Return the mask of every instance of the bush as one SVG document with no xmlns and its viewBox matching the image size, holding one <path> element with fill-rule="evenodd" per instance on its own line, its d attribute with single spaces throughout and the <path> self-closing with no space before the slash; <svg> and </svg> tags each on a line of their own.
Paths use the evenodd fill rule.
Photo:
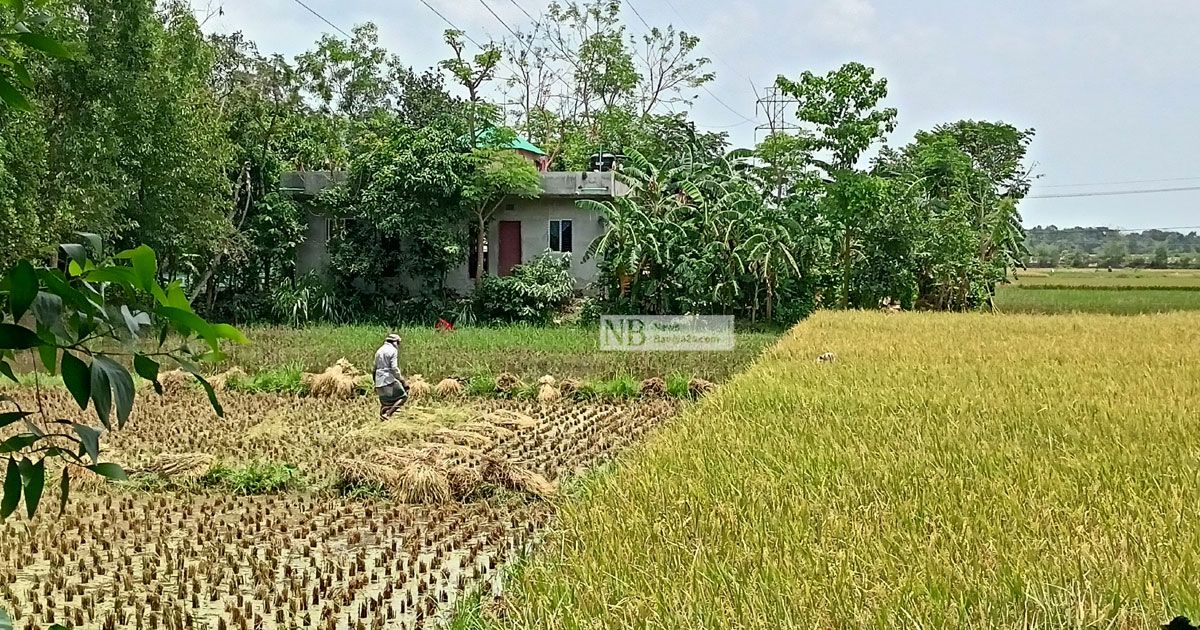
<svg viewBox="0 0 1200 630">
<path fill-rule="evenodd" d="M 515 267 L 511 275 L 504 277 L 490 276 L 485 278 L 473 295 L 475 309 L 480 319 L 511 323 L 520 322 L 542 324 L 551 322 L 555 316 L 563 313 L 573 299 L 575 292 L 575 282 L 570 273 L 570 255 L 552 254 L 547 251 L 529 263 Z"/>
<path fill-rule="evenodd" d="M 201 480 L 206 485 L 223 487 L 239 495 L 258 495 L 282 492 L 297 484 L 299 480 L 298 472 L 295 466 L 288 464 L 255 461 L 239 467 L 215 466 Z"/>
</svg>

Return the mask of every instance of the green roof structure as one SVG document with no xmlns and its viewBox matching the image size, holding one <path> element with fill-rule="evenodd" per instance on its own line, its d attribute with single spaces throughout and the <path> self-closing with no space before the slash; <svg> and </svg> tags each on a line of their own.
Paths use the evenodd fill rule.
<svg viewBox="0 0 1200 630">
<path fill-rule="evenodd" d="M 502 147 L 506 148 L 523 151 L 541 156 L 547 155 L 547 153 L 523 137 L 516 135 L 513 141 Z M 480 130 L 477 134 L 477 141 L 476 146 L 492 144 L 490 142 L 497 130 L 496 126 Z"/>
</svg>

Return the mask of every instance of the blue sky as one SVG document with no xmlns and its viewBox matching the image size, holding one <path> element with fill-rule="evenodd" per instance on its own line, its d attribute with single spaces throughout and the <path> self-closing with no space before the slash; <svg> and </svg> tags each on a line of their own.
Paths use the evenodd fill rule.
<svg viewBox="0 0 1200 630">
<path fill-rule="evenodd" d="M 925 0 L 626 0 L 653 26 L 672 24 L 702 37 L 701 52 L 712 58 L 717 80 L 708 87 L 725 105 L 702 91 L 691 113 L 701 126 L 728 131 L 736 147 L 753 143 L 756 114 L 754 86 L 761 90 L 779 74 L 795 77 L 805 70 L 824 72 L 849 60 L 874 66 L 890 83 L 889 104 L 900 109 L 900 126 L 888 142 L 902 146 L 919 129 L 962 118 L 1001 120 L 1038 130 L 1031 154 L 1040 176 L 1033 195 L 1200 186 L 1200 0 L 1012 0 L 1008 2 Z M 1200 190 L 1157 194 L 1025 200 L 1022 209 L 1026 224 L 1109 225 L 1124 228 L 1200 226 Z M 343 30 L 369 19 L 379 25 L 383 44 L 415 68 L 429 67 L 448 54 L 440 36 L 447 25 L 418 0 L 303 0 Z M 263 51 L 296 55 L 331 28 L 291 0 L 194 0 L 198 12 L 206 1 L 225 10 L 206 25 L 209 30 L 245 32 Z M 507 33 L 484 6 L 484 1 L 514 28 L 530 23 L 520 7 L 537 17 L 545 6 L 540 0 L 425 0 L 478 40 Z M 625 4 L 626 23 L 636 36 L 646 29 Z M 1108 182 L 1175 180 L 1121 185 Z"/>
</svg>

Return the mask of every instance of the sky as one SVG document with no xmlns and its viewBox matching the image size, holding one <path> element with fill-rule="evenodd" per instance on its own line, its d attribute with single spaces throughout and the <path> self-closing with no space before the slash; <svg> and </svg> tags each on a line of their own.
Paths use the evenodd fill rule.
<svg viewBox="0 0 1200 630">
<path fill-rule="evenodd" d="M 1038 175 L 1031 196 L 1193 187 L 1200 185 L 1200 0 L 1010 0 L 1004 3 L 980 0 L 623 0 L 624 21 L 634 36 L 646 31 L 633 9 L 652 26 L 672 25 L 701 37 L 700 53 L 712 59 L 717 79 L 699 94 L 690 114 L 701 128 L 728 132 L 734 148 L 753 145 L 756 124 L 766 124 L 755 98 L 780 74 L 795 78 L 806 70 L 822 74 L 852 60 L 870 65 L 889 81 L 888 105 L 899 108 L 899 127 L 887 140 L 894 147 L 908 143 L 916 131 L 959 119 L 1000 120 L 1038 132 L 1029 153 Z M 294 55 L 311 47 L 322 33 L 337 32 L 298 3 L 302 1 L 344 31 L 367 20 L 378 24 L 382 44 L 413 68 L 427 69 L 449 54 L 441 35 L 448 25 L 419 0 L 193 0 L 198 13 L 217 6 L 224 12 L 205 23 L 206 31 L 243 31 L 265 53 Z M 1200 227 L 1200 190 L 1112 196 L 1029 198 L 1020 206 L 1026 225 L 1106 225 L 1123 229 Z M 514 29 L 528 26 L 545 9 L 542 0 L 425 0 L 479 42 L 508 34 L 489 8 Z"/>
</svg>

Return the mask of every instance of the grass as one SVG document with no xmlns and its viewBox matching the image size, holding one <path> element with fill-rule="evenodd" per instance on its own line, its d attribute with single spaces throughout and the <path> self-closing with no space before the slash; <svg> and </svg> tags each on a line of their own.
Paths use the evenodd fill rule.
<svg viewBox="0 0 1200 630">
<path fill-rule="evenodd" d="M 297 468 L 293 465 L 275 462 L 261 461 L 254 461 L 236 466 L 218 464 L 208 471 L 200 481 L 205 485 L 221 487 L 235 494 L 244 495 L 258 495 L 284 492 L 301 482 Z"/>
<path fill-rule="evenodd" d="M 423 374 L 431 383 L 443 377 L 510 372 L 531 383 L 546 373 L 563 378 L 608 380 L 628 376 L 638 379 L 676 372 L 690 373 L 714 381 L 726 380 L 752 360 L 779 335 L 766 332 L 738 332 L 736 350 L 721 353 L 629 352 L 607 352 L 599 350 L 599 334 L 596 328 L 511 326 L 491 328 L 467 328 L 441 334 L 430 328 L 402 328 L 397 331 L 406 339 L 401 350 L 401 366 L 407 374 Z M 321 326 L 312 328 L 252 327 L 244 329 L 252 345 L 231 348 L 229 361 L 219 369 L 237 365 L 252 374 L 287 366 L 297 371 L 320 372 L 343 356 L 365 371 L 388 329 L 367 326 Z"/>
<path fill-rule="evenodd" d="M 1200 617 L 1200 522 L 1194 510 L 1200 503 L 1196 401 L 1200 399 L 1200 314 L 1180 313 L 1135 318 L 1088 315 L 1054 317 L 929 314 L 820 313 L 797 327 L 759 362 L 655 436 L 634 459 L 593 481 L 587 492 L 560 505 L 558 534 L 510 585 L 509 615 L 493 624 L 512 628 L 709 627 L 778 628 L 913 627 L 1154 628 L 1178 614 Z M 838 362 L 819 365 L 815 356 L 835 351 Z"/>
<path fill-rule="evenodd" d="M 1110 272 L 1105 269 L 1032 269 L 1024 271 L 1017 271 L 1012 286 L 1027 288 L 1045 286 L 1070 287 L 1172 288 L 1200 290 L 1200 270 L 1116 269 Z"/>
<path fill-rule="evenodd" d="M 1200 310 L 1200 290 L 1154 289 L 1115 290 L 1098 287 L 1076 288 L 1040 288 L 1036 290 L 1011 286 L 1002 286 L 997 289 L 996 304 L 1000 311 L 1006 313 L 1046 314 L 1079 313 L 1098 313 L 1118 315 L 1139 315 L 1153 313 Z"/>
</svg>

